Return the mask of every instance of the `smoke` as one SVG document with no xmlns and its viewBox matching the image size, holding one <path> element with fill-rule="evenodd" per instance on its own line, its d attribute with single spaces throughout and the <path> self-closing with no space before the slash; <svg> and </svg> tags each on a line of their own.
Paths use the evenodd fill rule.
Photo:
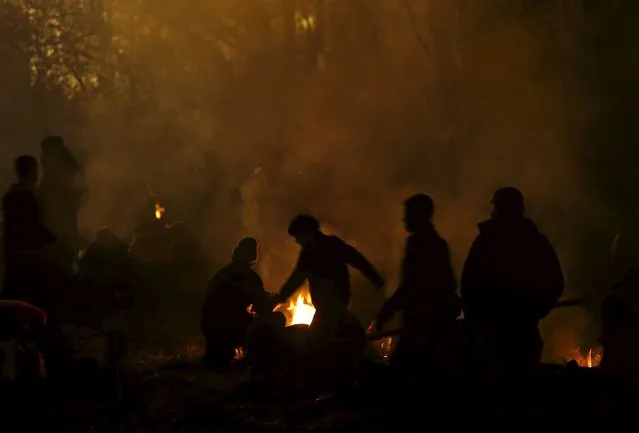
<svg viewBox="0 0 639 433">
<path fill-rule="evenodd" d="M 368 6 L 369 22 L 357 24 L 349 35 L 330 20 L 358 20 L 354 10 L 328 2 L 333 14 L 324 18 L 330 52 L 324 54 L 326 67 L 311 74 L 291 63 L 289 71 L 276 71 L 284 46 L 250 39 L 252 46 L 245 49 L 246 75 L 228 78 L 219 71 L 223 66 L 209 67 L 218 74 L 206 80 L 196 70 L 178 70 L 169 63 L 184 50 L 184 59 L 203 57 L 204 43 L 185 34 L 161 39 L 155 34 L 138 45 L 139 69 L 152 92 L 152 108 L 131 113 L 131 120 L 113 112 L 113 100 L 91 102 L 87 108 L 91 121 L 80 139 L 93 145 L 86 162 L 94 196 L 83 218 L 87 228 L 93 230 L 100 224 L 118 224 L 126 231 L 147 193 L 145 185 L 152 184 L 155 193 L 171 202 L 166 208 L 178 219 L 196 219 L 198 211 L 207 244 L 223 261 L 235 239 L 221 239 L 224 231 L 247 231 L 263 240 L 263 258 L 283 248 L 290 268 L 296 249 L 285 236 L 287 220 L 298 211 L 313 212 L 337 233 L 354 242 L 389 275 L 394 276 L 401 249 L 401 203 L 412 191 L 430 193 L 436 201 L 436 225 L 450 242 L 457 269 L 461 268 L 467 249 L 476 233 L 476 223 L 488 215 L 488 202 L 495 187 L 514 184 L 524 192 L 533 215 L 555 241 L 565 263 L 570 262 L 580 227 L 561 218 L 589 200 L 576 154 L 592 110 L 588 94 L 579 90 L 579 71 L 564 59 L 575 54 L 558 45 L 552 30 L 538 14 L 499 9 L 486 0 L 485 7 L 453 20 L 462 8 L 461 2 L 431 5 L 429 11 L 416 9 L 414 19 L 427 29 L 432 51 L 426 51 L 417 41 L 424 36 L 410 26 L 410 16 L 398 8 L 395 20 L 383 17 L 383 7 Z M 229 196 L 235 187 L 241 190 L 243 209 L 235 209 Z M 197 93 L 209 94 L 218 100 L 202 106 Z M 253 15 L 242 16 L 248 26 L 259 27 Z M 369 34 L 370 38 L 355 42 L 338 39 Z M 251 61 L 264 66 L 255 77 Z M 382 36 L 370 37 L 386 26 L 391 29 Z M 119 194 L 113 194 L 114 187 L 130 186 Z M 217 89 L 233 82 L 232 92 Z M 220 99 L 230 104 L 221 108 L 215 105 Z M 336 44 L 349 45 L 340 51 Z"/>
<path fill-rule="evenodd" d="M 107 29 L 111 36 L 99 74 L 111 74 L 105 85 L 61 115 L 70 146 L 83 154 L 92 198 L 82 215 L 82 227 L 88 234 L 107 224 L 125 237 L 147 211 L 149 191 L 161 197 L 169 219 L 185 220 L 196 228 L 216 264 L 228 261 L 233 244 L 247 234 L 261 240 L 261 272 L 269 289 L 276 291 L 294 264 L 297 248 L 286 235 L 287 222 L 296 212 L 313 212 L 327 228 L 355 245 L 389 277 L 389 295 L 395 286 L 404 235 L 401 224 L 402 201 L 415 191 L 430 194 L 436 203 L 435 223 L 450 245 L 455 267 L 459 272 L 476 231 L 476 224 L 488 216 L 491 193 L 500 186 L 513 185 L 523 190 L 531 215 L 554 243 L 567 273 L 569 295 L 579 292 L 570 283 L 578 265 L 583 210 L 598 202 L 587 190 L 578 151 L 598 106 L 593 95 L 584 87 L 578 65 L 583 54 L 575 28 L 551 20 L 556 11 L 508 7 L 499 0 L 414 2 L 357 2 L 325 1 L 322 12 L 309 7 L 299 13 L 315 16 L 315 27 L 289 29 L 286 2 L 224 2 L 204 8 L 187 8 L 174 0 L 163 0 L 147 10 L 142 2 L 112 2 Z M 355 301 L 369 304 L 360 310 L 374 311 L 376 300 L 356 292 Z"/>
</svg>

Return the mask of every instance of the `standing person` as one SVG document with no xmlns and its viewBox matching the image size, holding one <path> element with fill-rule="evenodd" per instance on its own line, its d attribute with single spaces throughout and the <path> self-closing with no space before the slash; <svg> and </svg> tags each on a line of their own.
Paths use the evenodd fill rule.
<svg viewBox="0 0 639 433">
<path fill-rule="evenodd" d="M 306 280 L 309 284 L 311 298 L 316 311 L 309 329 L 309 337 L 303 352 L 312 354 L 326 347 L 341 327 L 347 327 L 359 322 L 347 311 L 351 295 L 348 265 L 357 269 L 380 291 L 384 285 L 384 280 L 370 262 L 356 249 L 339 238 L 322 233 L 319 222 L 312 215 L 298 215 L 290 223 L 288 233 L 302 247 L 296 267 L 277 295 L 278 302 L 283 303 L 299 289 Z"/>
<path fill-rule="evenodd" d="M 639 270 L 631 269 L 621 281 L 614 285 L 611 291 L 604 300 L 601 307 L 601 342 L 604 350 L 604 354 L 601 363 L 601 369 L 611 375 L 620 377 L 631 387 L 635 390 L 639 390 L 639 366 L 636 361 L 639 354 Z"/>
<path fill-rule="evenodd" d="M 42 251 L 46 246 L 54 243 L 57 238 L 42 224 L 40 207 L 35 192 L 35 186 L 38 180 L 38 170 L 37 161 L 33 156 L 23 155 L 17 158 L 14 164 L 18 182 L 12 185 L 2 199 L 3 221 L 2 232 L 4 252 L 5 276 L 2 298 L 24 300 L 48 311 L 48 302 L 44 292 L 43 264 L 41 259 Z"/>
<path fill-rule="evenodd" d="M 81 208 L 87 201 L 88 193 L 85 176 L 82 168 L 73 155 L 65 145 L 63 139 L 58 136 L 49 136 L 41 142 L 41 162 L 43 174 L 40 186 L 40 193 L 43 209 L 44 224 L 59 238 L 59 253 L 56 258 L 57 264 L 70 274 L 73 270 L 73 264 L 77 252 L 81 246 L 78 225 L 78 215 Z"/>
<path fill-rule="evenodd" d="M 530 387 L 539 373 L 543 344 L 538 327 L 539 323 L 550 311 L 564 291 L 564 279 L 560 263 L 554 249 L 546 237 L 539 231 L 534 222 L 524 216 L 525 209 L 524 198 L 518 188 L 504 187 L 496 191 L 491 202 L 493 208 L 490 219 L 479 224 L 479 234 L 473 242 L 463 269 L 461 285 L 461 294 L 466 322 L 477 338 L 480 350 L 479 359 L 484 379 L 502 388 L 500 406 L 511 412 L 524 406 Z"/>
<path fill-rule="evenodd" d="M 404 201 L 404 226 L 409 235 L 406 240 L 405 251 L 401 269 L 401 282 L 397 290 L 383 305 L 378 315 L 375 325 L 380 329 L 397 312 L 403 312 L 404 324 L 398 344 L 391 358 L 391 365 L 397 375 L 408 384 L 416 372 L 427 370 L 441 377 L 442 371 L 453 366 L 453 344 L 456 327 L 456 319 L 461 312 L 461 302 L 456 293 L 456 281 L 451 262 L 448 245 L 436 230 L 432 222 L 434 207 L 432 199 L 426 194 L 416 194 Z"/>
</svg>

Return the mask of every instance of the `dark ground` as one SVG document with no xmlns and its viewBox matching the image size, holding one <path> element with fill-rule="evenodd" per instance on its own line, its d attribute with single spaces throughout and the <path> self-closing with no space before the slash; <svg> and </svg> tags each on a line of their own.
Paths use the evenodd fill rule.
<svg viewBox="0 0 639 433">
<path fill-rule="evenodd" d="M 360 384 L 330 397 L 317 391 L 300 390 L 295 383 L 280 382 L 274 390 L 258 393 L 248 386 L 249 375 L 238 366 L 238 371 L 227 375 L 219 375 L 203 369 L 199 364 L 202 348 L 197 342 L 189 344 L 143 339 L 129 342 L 129 350 L 119 369 L 103 368 L 104 341 L 100 334 L 78 337 L 82 347 L 76 364 L 63 380 L 33 389 L 5 390 L 6 425 L 0 425 L 1 432 L 24 431 L 32 427 L 43 433 L 54 432 L 208 433 L 237 432 L 318 432 L 339 431 L 377 433 L 423 430 L 428 425 L 434 426 L 430 431 L 464 431 L 478 428 L 463 398 L 469 395 L 472 401 L 480 401 L 491 394 L 491 390 L 475 389 L 472 393 L 461 390 L 451 390 L 450 411 L 444 417 L 439 408 L 432 410 L 440 395 L 425 389 L 422 400 L 411 410 L 404 410 L 402 424 L 389 408 L 402 397 L 385 388 L 383 368 L 370 366 L 360 369 Z M 543 388 L 543 415 L 536 416 L 535 423 L 544 425 L 535 431 L 559 431 L 604 428 L 608 431 L 617 431 L 609 420 L 625 425 L 618 412 L 620 397 L 618 386 L 605 379 L 597 369 L 571 368 L 563 366 L 547 366 Z M 522 421 L 522 431 L 530 431 Z"/>
</svg>

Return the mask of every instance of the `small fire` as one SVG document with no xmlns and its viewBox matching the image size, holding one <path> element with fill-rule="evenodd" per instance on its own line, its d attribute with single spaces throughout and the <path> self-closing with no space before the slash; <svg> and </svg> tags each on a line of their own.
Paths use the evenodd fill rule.
<svg viewBox="0 0 639 433">
<path fill-rule="evenodd" d="M 291 317 L 288 321 L 287 326 L 302 324 L 310 325 L 315 314 L 316 310 L 311 301 L 310 293 L 300 293 L 297 297 L 295 302 L 291 300 L 287 311 L 291 312 Z"/>
<path fill-rule="evenodd" d="M 165 211 L 165 208 L 162 207 L 159 202 L 156 201 L 155 206 L 155 217 L 157 220 L 161 220 L 163 215 Z"/>
<path fill-rule="evenodd" d="M 576 348 L 571 355 L 568 360 L 573 360 L 577 362 L 579 366 L 588 368 L 599 367 L 603 354 L 603 350 L 600 348 L 591 348 L 586 352 L 582 352 L 580 348 Z"/>
<path fill-rule="evenodd" d="M 380 356 L 384 360 L 388 360 L 392 354 L 395 348 L 395 342 L 392 336 L 387 336 L 380 340 L 373 343 L 373 347 L 377 350 Z"/>
<path fill-rule="evenodd" d="M 239 348 L 235 348 L 235 353 L 234 360 L 238 361 L 244 359 L 245 355 L 245 353 L 244 348 L 240 347 Z"/>
</svg>

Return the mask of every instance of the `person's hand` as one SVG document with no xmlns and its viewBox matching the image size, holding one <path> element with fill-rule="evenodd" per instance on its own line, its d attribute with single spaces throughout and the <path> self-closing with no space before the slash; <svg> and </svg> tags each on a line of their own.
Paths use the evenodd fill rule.
<svg viewBox="0 0 639 433">
<path fill-rule="evenodd" d="M 279 294 L 281 293 L 277 293 L 273 294 L 271 299 L 273 303 L 274 307 L 272 311 L 275 312 L 279 310 L 285 302 L 286 300 Z"/>
</svg>

